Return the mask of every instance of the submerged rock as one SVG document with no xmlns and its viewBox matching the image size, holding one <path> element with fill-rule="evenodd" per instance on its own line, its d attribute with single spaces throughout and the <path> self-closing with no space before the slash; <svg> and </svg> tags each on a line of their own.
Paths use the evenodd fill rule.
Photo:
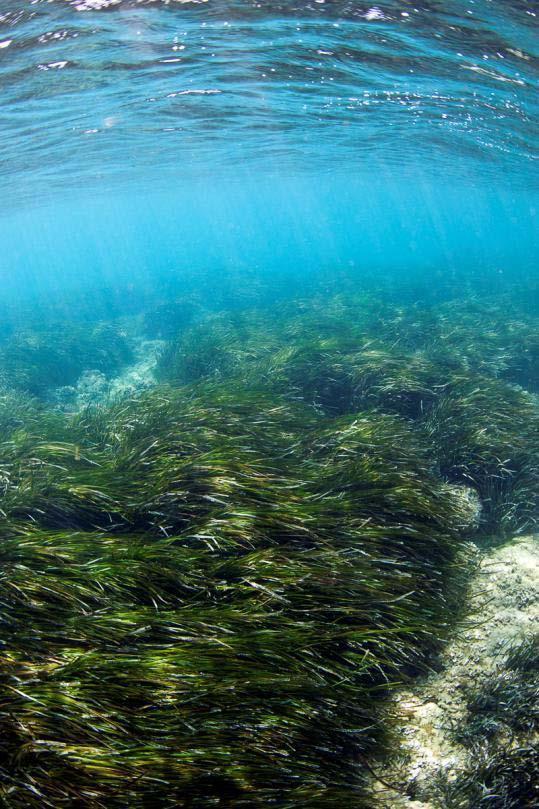
<svg viewBox="0 0 539 809">
<path fill-rule="evenodd" d="M 50 401 L 59 409 L 65 412 L 79 411 L 91 405 L 102 404 L 135 395 L 149 388 L 155 383 L 154 372 L 163 344 L 161 340 L 145 340 L 140 338 L 135 341 L 134 354 L 135 362 L 127 367 L 117 376 L 110 378 L 101 371 L 94 369 L 84 371 L 75 385 L 63 386 L 55 389 L 50 396 Z"/>
<path fill-rule="evenodd" d="M 454 496 L 459 502 L 460 506 L 459 513 L 462 517 L 463 521 L 459 527 L 463 530 L 470 532 L 477 530 L 481 523 L 481 519 L 483 508 L 478 492 L 471 487 L 463 485 L 453 484 L 450 487 Z"/>
<path fill-rule="evenodd" d="M 400 749 L 382 771 L 384 783 L 374 780 L 373 787 L 379 806 L 385 809 L 450 809 L 478 809 L 478 789 L 486 805 L 520 808 L 538 804 L 528 801 L 529 795 L 539 797 L 539 778 L 529 780 L 535 767 L 532 751 L 537 744 L 539 727 L 537 708 L 539 697 L 537 634 L 539 622 L 539 535 L 516 539 L 496 548 L 477 552 L 478 568 L 470 583 L 466 609 L 440 659 L 439 670 L 400 692 L 394 700 Z M 512 802 L 496 802 L 494 793 L 515 792 L 514 784 L 504 784 L 503 779 L 512 778 L 513 758 L 518 752 L 523 792 Z M 522 677 L 518 668 L 532 672 Z"/>
</svg>

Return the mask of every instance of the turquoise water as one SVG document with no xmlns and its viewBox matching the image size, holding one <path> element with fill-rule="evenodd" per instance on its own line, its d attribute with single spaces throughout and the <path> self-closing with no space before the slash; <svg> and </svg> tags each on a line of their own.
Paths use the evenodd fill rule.
<svg viewBox="0 0 539 809">
<path fill-rule="evenodd" d="M 475 0 L 257 2 L 248 0 L 1 0 L 0 22 L 0 806 L 11 809 L 400 809 L 416 801 L 440 809 L 530 809 L 537 804 L 537 633 L 504 635 L 495 664 L 478 659 L 475 645 L 457 683 L 462 712 L 449 716 L 450 699 L 432 692 L 440 733 L 449 733 L 461 752 L 453 768 L 394 769 L 410 736 L 410 716 L 394 712 L 395 697 L 444 664 L 439 656 L 468 610 L 467 588 L 486 549 L 526 539 L 532 549 L 539 525 L 538 14 L 537 3 Z M 507 604 L 531 611 L 533 595 L 522 587 Z"/>
<path fill-rule="evenodd" d="M 3 288 L 19 296 L 36 287 L 57 289 L 75 283 L 99 288 L 103 280 L 153 283 L 155 277 L 195 270 L 308 273 L 313 268 L 435 273 L 532 274 L 537 250 L 537 106 L 536 11 L 531 3 L 476 2 L 359 4 L 354 2 L 269 3 L 52 2 L 8 2 L 0 14 L 0 76 L 3 88 L 1 153 L 2 175 L 0 232 Z"/>
</svg>

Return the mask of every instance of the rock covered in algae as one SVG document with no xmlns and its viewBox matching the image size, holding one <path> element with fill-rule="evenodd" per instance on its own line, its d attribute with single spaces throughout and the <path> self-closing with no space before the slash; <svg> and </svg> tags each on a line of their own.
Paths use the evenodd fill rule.
<svg viewBox="0 0 539 809">
<path fill-rule="evenodd" d="M 467 606 L 444 648 L 437 670 L 395 695 L 398 723 L 392 758 L 376 768 L 386 783 L 373 782 L 373 791 L 380 799 L 375 806 L 386 809 L 404 809 L 418 805 L 427 809 L 471 809 L 490 806 L 500 809 L 530 809 L 536 806 L 539 793 L 537 761 L 537 738 L 539 726 L 539 638 L 537 631 L 539 612 L 539 591 L 537 573 L 539 562 L 539 536 L 518 538 L 478 552 L 476 571 L 470 581 Z M 394 790 L 387 789 L 387 781 L 394 785 Z"/>
</svg>

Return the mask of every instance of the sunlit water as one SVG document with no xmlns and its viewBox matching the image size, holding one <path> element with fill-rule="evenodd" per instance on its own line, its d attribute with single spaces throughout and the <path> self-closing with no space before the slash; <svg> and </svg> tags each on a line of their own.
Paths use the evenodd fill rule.
<svg viewBox="0 0 539 809">
<path fill-rule="evenodd" d="M 506 575 L 493 556 L 479 571 L 471 616 L 455 631 L 473 545 L 536 531 L 539 500 L 537 211 L 538 3 L 521 0 L 418 0 L 268 2 L 244 0 L 0 0 L 0 804 L 7 809 L 262 808 L 374 809 L 373 778 L 426 805 L 462 807 L 535 805 L 534 638 L 519 650 L 520 663 L 503 661 L 517 635 L 533 629 L 532 555 L 514 554 Z M 395 776 L 380 756 L 399 750 L 398 710 L 387 711 L 387 697 L 419 673 L 444 668 L 433 656 L 451 630 L 459 638 L 447 655 L 453 675 L 429 681 L 416 705 L 405 695 L 402 738 L 413 754 L 400 755 Z M 454 753 L 459 738 L 470 748 L 460 763 Z"/>
<path fill-rule="evenodd" d="M 307 270 L 314 267 L 464 272 L 530 273 L 533 269 L 536 190 L 537 38 L 538 10 L 533 2 L 471 1 L 362 3 L 324 0 L 299 3 L 102 0 L 3 0 L 0 17 L 1 136 L 1 264 L 5 290 L 63 286 L 76 280 L 145 279 L 194 269 Z"/>
</svg>

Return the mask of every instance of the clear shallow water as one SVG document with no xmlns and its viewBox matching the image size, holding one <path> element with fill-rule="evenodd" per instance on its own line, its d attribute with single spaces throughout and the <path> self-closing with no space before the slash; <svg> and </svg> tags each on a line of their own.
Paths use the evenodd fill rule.
<svg viewBox="0 0 539 809">
<path fill-rule="evenodd" d="M 3 90 L 0 123 L 2 273 L 7 286 L 61 286 L 72 278 L 99 283 L 102 276 L 146 277 L 200 267 L 299 270 L 312 266 L 409 269 L 530 273 L 533 268 L 536 222 L 537 9 L 528 2 L 387 2 L 376 5 L 352 2 L 274 3 L 146 2 L 119 0 L 63 0 L 18 2 L 6 1 L 0 13 L 0 78 Z"/>
<path fill-rule="evenodd" d="M 470 646 L 471 681 L 456 684 L 469 716 L 448 715 L 443 697 L 431 718 L 470 748 L 447 781 L 446 765 L 419 778 L 417 768 L 390 776 L 382 755 L 398 747 L 386 698 L 414 675 L 439 667 L 434 658 L 465 600 L 471 541 L 490 542 L 537 530 L 539 472 L 536 115 L 536 4 L 500 2 L 382 3 L 126 2 L 122 0 L 2 1 L 0 8 L 0 582 L 2 664 L 0 674 L 0 803 L 8 809 L 259 808 L 374 809 L 376 772 L 412 799 L 463 808 L 535 805 L 538 769 L 534 709 L 537 640 L 532 637 L 504 661 L 497 641 L 496 678 L 478 674 L 477 652 Z M 532 605 L 520 587 L 514 604 Z"/>
</svg>

